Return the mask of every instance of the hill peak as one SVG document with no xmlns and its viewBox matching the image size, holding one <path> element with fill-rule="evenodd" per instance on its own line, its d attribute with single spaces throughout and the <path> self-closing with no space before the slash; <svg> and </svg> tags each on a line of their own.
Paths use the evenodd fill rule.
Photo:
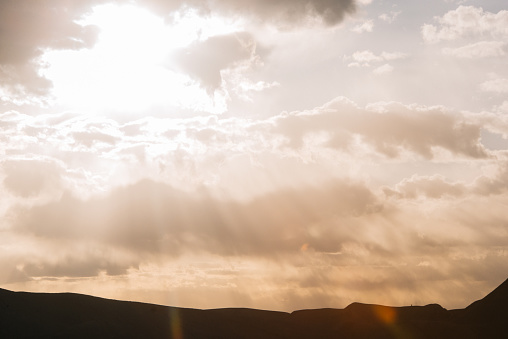
<svg viewBox="0 0 508 339">
<path fill-rule="evenodd" d="M 508 279 L 507 279 L 484 298 L 481 300 L 483 300 L 490 299 L 488 300 L 497 299 L 508 300 Z"/>
<path fill-rule="evenodd" d="M 474 318 L 486 322 L 497 321 L 495 320 L 505 319 L 508 312 L 508 279 L 503 282 L 503 283 L 482 299 L 474 302 L 465 309 L 468 318 Z"/>
</svg>

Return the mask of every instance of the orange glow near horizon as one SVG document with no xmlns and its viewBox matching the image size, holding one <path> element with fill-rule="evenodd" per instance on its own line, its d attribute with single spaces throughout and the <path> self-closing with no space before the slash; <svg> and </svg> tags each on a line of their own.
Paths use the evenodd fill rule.
<svg viewBox="0 0 508 339">
<path fill-rule="evenodd" d="M 397 316 L 395 308 L 391 307 L 382 306 L 378 305 L 374 305 L 373 308 L 375 315 L 384 323 L 388 325 L 393 325 L 396 321 Z"/>
</svg>

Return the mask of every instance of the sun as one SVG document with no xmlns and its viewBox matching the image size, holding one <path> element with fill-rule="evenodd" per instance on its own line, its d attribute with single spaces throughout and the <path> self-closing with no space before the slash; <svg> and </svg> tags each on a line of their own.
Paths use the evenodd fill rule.
<svg viewBox="0 0 508 339">
<path fill-rule="evenodd" d="M 224 30 L 217 20 L 204 19 L 192 13 L 178 14 L 170 24 L 161 17 L 139 6 L 107 4 L 95 7 L 90 14 L 79 23 L 85 25 L 95 25 L 100 31 L 96 44 L 91 49 L 66 51 L 56 50 L 46 51 L 43 57 L 46 67 L 41 74 L 53 82 L 53 94 L 57 102 L 66 107 L 100 113 L 109 112 L 119 112 L 125 114 L 170 106 L 212 112 L 219 109 L 216 98 L 212 98 L 188 76 L 172 68 L 170 58 L 173 51 L 184 48 L 192 42 L 203 37 L 204 27 L 210 35 Z"/>
</svg>

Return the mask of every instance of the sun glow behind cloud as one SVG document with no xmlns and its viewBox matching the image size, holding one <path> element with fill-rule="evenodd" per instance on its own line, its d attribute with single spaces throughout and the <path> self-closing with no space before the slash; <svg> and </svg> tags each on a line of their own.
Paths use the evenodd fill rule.
<svg viewBox="0 0 508 339">
<path fill-rule="evenodd" d="M 233 32 L 239 28 L 238 23 L 221 20 L 216 17 L 201 17 L 192 11 L 175 14 L 172 20 L 165 20 L 145 9 L 131 5 L 121 6 L 109 4 L 96 7 L 90 15 L 79 23 L 86 25 L 96 25 L 100 31 L 97 43 L 92 49 L 72 51 L 48 50 L 43 56 L 43 60 L 47 66 L 41 73 L 53 82 L 53 93 L 56 103 L 77 110 L 84 110 L 90 113 L 118 112 L 124 114 L 173 107 L 213 113 L 222 113 L 226 108 L 226 98 L 219 92 L 211 97 L 191 77 L 173 68 L 171 57 L 174 52 L 187 46 L 193 41 L 207 38 L 211 36 Z"/>
</svg>

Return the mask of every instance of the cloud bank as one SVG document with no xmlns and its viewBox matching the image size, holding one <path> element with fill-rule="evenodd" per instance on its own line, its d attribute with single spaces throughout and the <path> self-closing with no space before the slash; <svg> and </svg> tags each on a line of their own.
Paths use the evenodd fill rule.
<svg viewBox="0 0 508 339">
<path fill-rule="evenodd" d="M 83 287 L 105 279 L 110 282 L 133 278 L 139 289 L 163 289 L 162 285 L 147 287 L 144 277 L 173 285 L 172 289 L 189 303 L 194 292 L 184 289 L 206 279 L 199 293 L 218 293 L 217 288 L 233 281 L 253 296 L 258 284 L 286 302 L 260 298 L 241 299 L 250 305 L 290 309 L 310 305 L 335 305 L 361 299 L 411 301 L 415 298 L 430 302 L 437 294 L 450 292 L 446 277 L 455 276 L 479 279 L 485 274 L 492 276 L 505 266 L 503 244 L 507 235 L 503 215 L 508 192 L 506 167 L 504 151 L 488 150 L 482 143 L 481 130 L 487 128 L 494 134 L 506 130 L 494 114 L 474 115 L 438 107 L 409 106 L 398 103 L 384 103 L 362 107 L 342 97 L 311 110 L 281 114 L 264 120 L 209 117 L 178 119 L 146 118 L 121 124 L 108 118 L 86 118 L 73 114 L 30 116 L 12 112 L 2 114 L 3 142 L 6 157 L 1 170 L 5 221 L 2 226 L 3 242 L 16 243 L 4 256 L 2 282 L 27 286 L 48 286 L 70 280 Z M 470 179 L 452 173 L 466 161 L 476 171 Z M 430 172 L 406 176 L 403 166 L 429 166 Z M 448 176 L 432 174 L 432 165 L 451 169 Z M 463 295 L 449 296 L 446 303 L 458 306 Z M 214 258 L 208 266 L 192 266 L 205 258 Z M 379 172 L 390 173 L 389 178 L 373 180 Z M 393 166 L 397 171 L 378 170 L 376 166 Z M 178 265 L 184 265 L 192 274 L 179 271 Z M 424 287 L 433 286 L 432 293 L 424 293 Z M 235 280 L 223 278 L 226 270 Z M 341 286 L 327 292 L 326 286 Z M 239 184 L 243 194 L 234 193 Z M 280 290 L 280 280 L 288 287 Z"/>
</svg>

